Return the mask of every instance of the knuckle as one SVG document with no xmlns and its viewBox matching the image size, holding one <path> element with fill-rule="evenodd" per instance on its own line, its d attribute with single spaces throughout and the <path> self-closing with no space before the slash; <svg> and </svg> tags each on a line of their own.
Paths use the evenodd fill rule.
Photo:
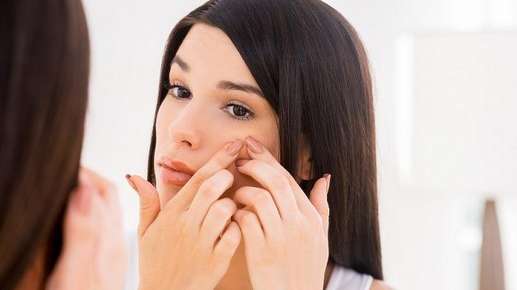
<svg viewBox="0 0 517 290">
<path fill-rule="evenodd" d="M 229 248 L 234 248 L 238 245 L 240 241 L 240 237 L 237 235 L 228 235 L 222 240 L 225 245 Z"/>
<path fill-rule="evenodd" d="M 240 166 L 243 167 L 248 167 L 252 168 L 256 166 L 256 161 L 258 161 L 254 159 L 250 159 L 244 164 Z"/>
<path fill-rule="evenodd" d="M 245 225 L 249 225 L 254 222 L 254 217 L 253 213 L 246 211 L 242 216 L 242 223 Z"/>
<path fill-rule="evenodd" d="M 284 177 L 279 175 L 275 175 L 271 178 L 271 182 L 273 186 L 273 187 L 278 189 L 283 190 L 287 187 L 287 184 Z"/>
<path fill-rule="evenodd" d="M 202 184 L 199 189 L 200 193 L 206 196 L 207 197 L 211 197 L 218 194 L 220 190 L 219 189 L 219 182 L 215 179 L 206 179 Z"/>
<path fill-rule="evenodd" d="M 200 186 L 200 190 L 207 191 L 208 191 L 208 194 L 214 194 L 218 193 L 221 189 L 229 184 L 233 181 L 233 175 L 227 170 L 225 169 L 220 171 L 204 181 L 202 185 Z"/>
<path fill-rule="evenodd" d="M 289 229 L 296 231 L 298 229 L 302 226 L 304 222 L 304 217 L 299 214 L 293 213 L 295 214 L 290 215 L 290 217 L 286 222 L 287 224 Z"/>
<path fill-rule="evenodd" d="M 199 186 L 209 177 L 208 174 L 207 169 L 204 167 L 203 167 L 196 172 L 192 178 L 192 183 L 195 183 L 193 184 Z"/>
<path fill-rule="evenodd" d="M 248 192 L 254 190 L 249 186 L 242 186 L 235 191 L 234 196 L 235 199 L 239 199 Z"/>
<path fill-rule="evenodd" d="M 181 216 L 177 225 L 176 226 L 178 230 L 179 234 L 179 236 L 184 237 L 188 237 L 193 235 L 194 229 L 193 231 L 194 228 L 191 223 L 189 219 L 185 216 Z"/>
<path fill-rule="evenodd" d="M 269 196 L 265 193 L 261 191 L 256 193 L 253 199 L 253 203 L 258 206 L 266 206 L 270 201 L 270 200 Z"/>
<path fill-rule="evenodd" d="M 212 210 L 214 215 L 221 218 L 229 216 L 235 211 L 236 207 L 234 203 L 229 199 L 227 197 L 216 202 L 212 205 Z"/>
<path fill-rule="evenodd" d="M 221 169 L 225 167 L 225 162 L 226 164 L 225 158 L 225 154 L 221 155 L 218 155 L 215 159 L 213 163 L 214 169 Z"/>
<path fill-rule="evenodd" d="M 216 159 L 210 160 L 199 170 L 202 175 L 203 178 L 204 176 L 204 179 L 210 178 L 211 176 L 219 170 L 223 168 L 223 162 L 219 159 L 221 158 L 214 158 Z"/>
<path fill-rule="evenodd" d="M 225 169 L 221 169 L 218 173 L 219 176 L 220 174 L 222 178 L 230 180 L 231 179 L 233 179 L 233 175 L 228 169 L 224 168 Z"/>
</svg>

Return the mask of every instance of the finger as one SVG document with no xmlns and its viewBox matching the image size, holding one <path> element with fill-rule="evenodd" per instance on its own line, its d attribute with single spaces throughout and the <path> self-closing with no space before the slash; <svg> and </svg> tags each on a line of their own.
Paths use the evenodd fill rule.
<svg viewBox="0 0 517 290">
<path fill-rule="evenodd" d="M 79 174 L 79 179 L 80 183 L 87 183 L 96 188 L 101 197 L 105 200 L 109 210 L 108 212 L 110 216 L 109 221 L 122 228 L 122 212 L 117 189 L 115 185 L 107 179 L 103 177 L 94 171 L 84 166 L 81 166 Z"/>
<path fill-rule="evenodd" d="M 291 186 L 294 198 L 298 207 L 303 214 L 307 209 L 310 208 L 310 203 L 306 195 L 300 187 L 298 183 L 287 169 L 284 168 L 267 148 L 256 139 L 249 135 L 245 140 L 247 145 L 247 150 L 251 158 L 263 161 L 267 163 L 271 166 L 275 168 L 285 176 Z"/>
<path fill-rule="evenodd" d="M 295 214 L 299 212 L 292 190 L 291 186 L 283 174 L 269 164 L 261 160 L 253 159 L 247 162 L 243 165 L 237 167 L 238 172 L 251 176 L 269 192 L 271 193 L 279 212 L 281 219 L 287 220 Z"/>
<path fill-rule="evenodd" d="M 73 261 L 73 265 L 78 265 L 79 261 L 92 258 L 96 252 L 103 230 L 106 207 L 103 203 L 103 200 L 96 188 L 86 185 L 79 188 L 78 194 L 73 198 L 65 216 L 64 237 L 64 249 L 68 254 L 65 255 L 71 260 L 75 259 L 78 261 Z"/>
<path fill-rule="evenodd" d="M 231 218 L 237 209 L 235 202 L 229 198 L 223 198 L 213 203 L 205 217 L 201 226 L 200 233 L 201 236 L 205 237 L 212 247 L 215 245 L 216 241 L 223 232 L 228 223 L 231 222 Z"/>
<path fill-rule="evenodd" d="M 140 237 L 143 236 L 148 228 L 156 218 L 160 211 L 160 204 L 159 197 L 158 193 L 152 184 L 138 175 L 126 175 L 126 177 L 131 186 L 136 190 L 139 196 L 140 214 L 140 219 L 138 229 L 138 234 Z"/>
<path fill-rule="evenodd" d="M 325 177 L 319 179 L 315 184 L 312 189 L 310 193 L 310 200 L 314 207 L 318 213 L 321 219 L 324 231 L 328 236 L 329 219 L 329 215 L 330 211 L 327 196 L 329 188 L 330 180 L 330 174 L 326 174 Z"/>
<path fill-rule="evenodd" d="M 238 189 L 233 197 L 236 202 L 245 205 L 250 208 L 254 209 L 264 230 L 265 236 L 269 239 L 277 237 L 281 234 L 281 218 L 270 192 L 260 188 L 248 186 L 245 186 Z"/>
<path fill-rule="evenodd" d="M 98 189 L 102 197 L 106 199 L 111 199 L 113 200 L 116 196 L 107 193 L 113 192 L 115 187 L 114 184 L 110 182 L 106 179 L 98 174 L 94 171 L 84 166 L 81 166 L 79 174 L 79 178 L 80 182 L 87 182 Z"/>
<path fill-rule="evenodd" d="M 222 169 L 224 169 L 234 162 L 238 154 L 244 143 L 242 140 L 235 140 L 228 143 L 219 151 L 202 167 L 198 170 L 180 190 L 165 206 L 165 208 L 174 207 L 178 207 L 182 209 L 185 209 L 189 207 L 193 199 L 199 188 L 203 183 L 203 182 Z"/>
<path fill-rule="evenodd" d="M 244 209 L 238 209 L 233 216 L 233 218 L 238 224 L 244 239 L 245 244 L 247 244 L 249 248 L 260 249 L 264 245 L 265 241 L 264 233 L 259 221 L 258 217 L 252 212 Z"/>
<path fill-rule="evenodd" d="M 222 169 L 203 182 L 195 196 L 188 210 L 189 221 L 199 230 L 207 213 L 209 208 L 215 203 L 224 192 L 232 186 L 234 179 L 233 174 L 226 169 Z"/>
<path fill-rule="evenodd" d="M 64 247 L 68 249 L 79 246 L 84 248 L 85 245 L 92 245 L 97 236 L 98 230 L 96 223 L 100 221 L 99 214 L 99 207 L 100 201 L 94 188 L 88 185 L 80 185 L 77 190 L 73 193 L 65 215 L 64 240 Z"/>
<path fill-rule="evenodd" d="M 238 225 L 235 221 L 230 222 L 225 231 L 222 235 L 220 240 L 216 243 L 214 250 L 214 255 L 222 258 L 222 260 L 230 262 L 232 256 L 233 256 L 241 241 L 241 233 L 240 229 Z"/>
<path fill-rule="evenodd" d="M 106 252 L 105 256 L 110 256 L 114 258 L 121 255 L 126 247 L 123 233 L 122 212 L 117 189 L 115 185 L 107 179 L 100 175 L 96 172 L 86 167 L 82 166 L 80 170 L 79 178 L 80 182 L 88 184 L 95 188 L 102 203 L 101 214 L 101 222 L 99 225 L 101 232 L 101 239 L 108 249 L 104 251 Z M 111 261 L 115 261 L 113 258 Z"/>
</svg>

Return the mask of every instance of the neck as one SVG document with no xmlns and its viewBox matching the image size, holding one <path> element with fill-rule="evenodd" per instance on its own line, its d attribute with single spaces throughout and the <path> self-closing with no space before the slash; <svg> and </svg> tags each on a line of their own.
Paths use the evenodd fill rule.
<svg viewBox="0 0 517 290">
<path fill-rule="evenodd" d="M 252 287 L 248 272 L 245 256 L 244 245 L 241 241 L 230 263 L 229 267 L 227 271 L 214 290 L 235 290 L 252 289 Z"/>
</svg>

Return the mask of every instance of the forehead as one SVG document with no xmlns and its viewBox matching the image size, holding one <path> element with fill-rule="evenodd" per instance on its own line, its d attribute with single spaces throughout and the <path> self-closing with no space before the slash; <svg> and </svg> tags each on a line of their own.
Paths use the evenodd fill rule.
<svg viewBox="0 0 517 290">
<path fill-rule="evenodd" d="M 215 27 L 201 23 L 197 23 L 191 28 L 177 51 L 177 55 L 181 57 L 190 67 L 189 74 L 200 76 L 209 79 L 228 79 L 234 81 L 247 81 L 245 82 L 257 85 L 254 79 L 246 64 L 235 46 L 228 36 L 221 30 Z M 177 65 L 171 66 L 171 72 L 179 70 Z"/>
</svg>

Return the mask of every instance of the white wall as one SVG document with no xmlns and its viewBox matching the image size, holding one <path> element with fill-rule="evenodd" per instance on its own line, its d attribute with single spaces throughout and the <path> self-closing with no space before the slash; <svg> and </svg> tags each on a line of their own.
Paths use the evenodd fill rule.
<svg viewBox="0 0 517 290">
<path fill-rule="evenodd" d="M 395 127 L 398 159 L 398 192 L 393 191 L 389 198 L 399 195 L 400 199 L 413 198 L 409 205 L 421 213 L 401 219 L 396 225 L 399 229 L 424 222 L 425 227 L 417 227 L 412 231 L 399 233 L 398 240 L 415 242 L 415 236 L 421 240 L 426 239 L 427 247 L 417 248 L 402 256 L 412 265 L 425 261 L 434 261 L 423 265 L 418 269 L 427 275 L 432 273 L 441 289 L 471 289 L 476 287 L 479 256 L 481 207 L 484 197 L 494 197 L 498 201 L 507 261 L 507 280 L 509 288 L 515 287 L 515 265 L 510 257 L 516 257 L 515 236 L 512 228 L 517 220 L 514 211 L 517 207 L 515 198 L 517 191 L 515 175 L 517 168 L 517 133 L 514 129 L 517 119 L 517 59 L 511 55 L 517 50 L 517 32 L 484 32 L 480 33 L 464 32 L 417 33 L 404 39 L 399 46 L 409 61 L 402 62 L 407 69 L 399 69 L 400 87 L 395 99 L 398 105 L 397 116 L 409 122 L 397 122 Z M 393 269 L 397 271 L 401 268 L 394 265 Z M 398 253 L 404 252 L 404 248 L 400 247 Z M 404 247 L 411 245 L 402 241 Z"/>
<path fill-rule="evenodd" d="M 137 197 L 127 185 L 124 177 L 125 173 L 145 175 L 147 153 L 158 86 L 160 60 L 167 35 L 171 26 L 179 20 L 180 15 L 188 11 L 169 0 L 153 5 L 140 1 L 116 1 L 84 0 L 89 24 L 92 52 L 92 67 L 90 93 L 90 104 L 83 160 L 86 165 L 98 170 L 107 176 L 119 186 L 125 211 L 126 228 L 133 229 L 138 220 L 137 207 Z M 191 2 L 186 4 L 182 6 L 192 6 Z"/>
<path fill-rule="evenodd" d="M 477 83 L 472 83 L 472 89 L 466 92 L 452 93 L 450 86 L 457 84 L 445 78 L 439 67 L 429 67 L 422 55 L 434 50 L 418 50 L 406 44 L 415 40 L 414 35 L 442 35 L 435 32 L 466 31 L 492 31 L 517 29 L 517 3 L 512 0 L 391 0 L 326 1 L 347 17 L 360 33 L 368 49 L 376 83 L 376 96 L 381 222 L 386 280 L 398 289 L 449 289 L 460 290 L 475 289 L 477 281 L 477 251 L 479 247 L 479 218 L 482 198 L 489 193 L 497 193 L 501 220 L 507 259 L 508 289 L 517 289 L 516 235 L 509 232 L 515 227 L 517 203 L 514 159 L 517 142 L 515 133 L 509 134 L 516 119 L 515 100 L 505 93 L 508 89 L 515 93 L 515 79 L 505 79 L 507 87 L 496 88 L 493 99 L 476 89 Z M 83 159 L 84 163 L 106 175 L 118 185 L 124 206 L 126 228 L 130 231 L 135 229 L 138 219 L 136 196 L 125 183 L 124 173 L 145 174 L 147 152 L 158 82 L 159 67 L 164 44 L 170 28 L 183 16 L 204 1 L 188 1 L 84 0 L 89 21 L 93 55 L 90 105 Z M 451 41 L 450 61 L 453 65 L 463 44 L 454 39 L 428 39 L 424 37 L 418 42 L 420 46 L 428 41 L 438 49 L 443 49 L 443 44 Z M 452 107 L 433 115 L 448 98 L 456 106 L 466 106 L 464 115 L 458 116 Z M 495 81 L 508 76 L 508 71 L 501 71 L 497 66 L 491 68 L 490 79 Z M 500 51 L 501 58 L 516 60 L 510 49 Z M 462 178 L 455 178 L 447 173 L 452 167 Z M 430 108 L 430 99 L 437 95 L 440 101 Z M 435 86 L 428 84 L 436 77 L 441 82 Z M 438 146 L 428 147 L 429 142 L 439 142 Z M 473 103 L 470 96 L 479 92 Z M 497 126 L 505 120 L 505 127 Z M 424 91 L 415 95 L 415 89 Z M 458 163 L 451 160 L 457 155 Z M 479 155 L 481 161 L 472 160 Z M 479 126 L 468 126 L 473 122 Z"/>
</svg>

